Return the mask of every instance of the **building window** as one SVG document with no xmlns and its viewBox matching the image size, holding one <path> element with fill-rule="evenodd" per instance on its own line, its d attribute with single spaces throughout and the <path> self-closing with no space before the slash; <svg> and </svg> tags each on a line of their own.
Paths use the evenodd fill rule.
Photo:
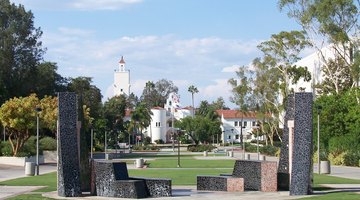
<svg viewBox="0 0 360 200">
<path fill-rule="evenodd" d="M 234 126 L 237 127 L 238 125 L 238 121 L 234 121 Z"/>
<path fill-rule="evenodd" d="M 247 127 L 247 121 L 244 121 L 244 127 Z"/>
<path fill-rule="evenodd" d="M 232 136 L 228 135 L 228 139 L 231 139 L 231 137 Z"/>
<path fill-rule="evenodd" d="M 253 121 L 252 124 L 252 126 L 256 126 L 256 121 Z"/>
<path fill-rule="evenodd" d="M 123 92 L 123 89 L 120 89 L 120 92 Z"/>
<path fill-rule="evenodd" d="M 169 127 L 172 127 L 172 122 L 169 122 Z"/>
<path fill-rule="evenodd" d="M 236 139 L 239 139 L 239 135 L 236 135 Z"/>
<path fill-rule="evenodd" d="M 160 127 L 161 126 L 160 122 L 156 122 L 156 127 Z"/>
</svg>

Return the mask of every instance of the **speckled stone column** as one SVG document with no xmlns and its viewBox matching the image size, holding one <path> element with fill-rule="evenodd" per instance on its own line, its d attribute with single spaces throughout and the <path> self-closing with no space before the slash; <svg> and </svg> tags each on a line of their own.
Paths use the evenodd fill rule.
<svg viewBox="0 0 360 200">
<path fill-rule="evenodd" d="M 278 189 L 281 190 L 289 190 L 289 138 L 289 134 L 288 121 L 290 120 L 294 120 L 294 107 L 295 109 L 294 100 L 294 95 L 292 94 L 288 95 L 285 112 L 284 121 L 284 125 L 280 155 L 279 163 L 278 168 Z"/>
<path fill-rule="evenodd" d="M 312 130 L 312 113 L 313 97 L 312 93 L 295 93 L 295 104 L 294 127 L 294 139 L 292 167 L 291 174 L 290 195 L 306 195 L 311 193 L 311 183 L 312 161 L 312 141 L 313 137 Z"/>
<path fill-rule="evenodd" d="M 58 93 L 58 195 L 64 197 L 77 197 L 81 195 L 79 162 L 78 153 L 77 128 L 76 130 L 77 118 L 77 104 L 76 93 L 71 93 L 66 92 L 62 93 Z"/>
</svg>

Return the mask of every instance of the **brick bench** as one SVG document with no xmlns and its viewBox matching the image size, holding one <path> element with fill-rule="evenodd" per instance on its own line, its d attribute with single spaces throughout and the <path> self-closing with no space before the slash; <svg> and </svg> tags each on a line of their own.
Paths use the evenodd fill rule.
<svg viewBox="0 0 360 200">
<path fill-rule="evenodd" d="M 244 186 L 245 190 L 255 190 L 265 192 L 277 192 L 277 162 L 273 161 L 264 161 L 242 160 L 236 160 L 233 171 L 232 176 L 244 178 Z"/>
<path fill-rule="evenodd" d="M 243 192 L 244 190 L 244 180 L 245 179 L 231 176 L 197 176 L 197 190 L 221 191 L 236 192 Z"/>
</svg>

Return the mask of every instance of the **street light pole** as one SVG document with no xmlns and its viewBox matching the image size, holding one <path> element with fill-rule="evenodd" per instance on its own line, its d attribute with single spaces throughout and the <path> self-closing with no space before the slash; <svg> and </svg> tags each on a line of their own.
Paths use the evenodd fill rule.
<svg viewBox="0 0 360 200">
<path fill-rule="evenodd" d="M 38 177 L 39 173 L 39 113 L 42 109 L 40 107 L 36 107 L 35 110 L 37 113 L 37 129 L 36 144 L 36 169 L 37 167 L 36 174 Z"/>
<path fill-rule="evenodd" d="M 91 124 L 91 159 L 93 159 L 93 128 Z"/>
<path fill-rule="evenodd" d="M 317 151 L 318 156 L 317 154 L 318 158 L 318 174 L 320 174 L 320 113 L 322 108 L 319 104 L 317 107 L 317 115 L 318 113 L 317 120 L 317 126 L 318 124 L 317 129 L 317 150 L 318 152 Z"/>
</svg>

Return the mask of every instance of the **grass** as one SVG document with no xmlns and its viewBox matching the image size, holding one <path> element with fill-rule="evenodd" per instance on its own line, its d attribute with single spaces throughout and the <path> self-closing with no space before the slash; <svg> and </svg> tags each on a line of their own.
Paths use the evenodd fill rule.
<svg viewBox="0 0 360 200">
<path fill-rule="evenodd" d="M 325 175 L 323 174 L 314 174 L 314 185 L 325 184 L 360 184 L 360 180 L 351 179 L 338 177 Z"/>
<path fill-rule="evenodd" d="M 136 176 L 154 178 L 154 177 L 161 178 L 168 178 L 172 179 L 172 185 L 196 185 L 196 176 L 199 175 L 218 175 L 222 173 L 231 173 L 233 169 L 146 169 L 144 170 L 129 170 L 129 176 Z"/>
<path fill-rule="evenodd" d="M 40 192 L 45 192 L 56 191 L 57 189 L 57 185 L 56 181 L 57 179 L 56 174 L 54 171 L 53 173 L 49 173 L 40 175 L 38 176 L 34 176 L 19 178 L 0 182 L 0 185 L 15 186 L 46 186 L 46 187 L 35 191 Z"/>
<path fill-rule="evenodd" d="M 180 161 L 181 168 L 231 168 L 231 170 L 234 166 L 235 162 L 234 160 L 198 160 L 187 158 L 181 158 Z M 150 168 L 176 168 L 178 163 L 178 162 L 177 158 L 168 158 L 166 159 L 161 159 L 151 160 L 145 161 L 150 164 L 149 165 Z"/>
</svg>

